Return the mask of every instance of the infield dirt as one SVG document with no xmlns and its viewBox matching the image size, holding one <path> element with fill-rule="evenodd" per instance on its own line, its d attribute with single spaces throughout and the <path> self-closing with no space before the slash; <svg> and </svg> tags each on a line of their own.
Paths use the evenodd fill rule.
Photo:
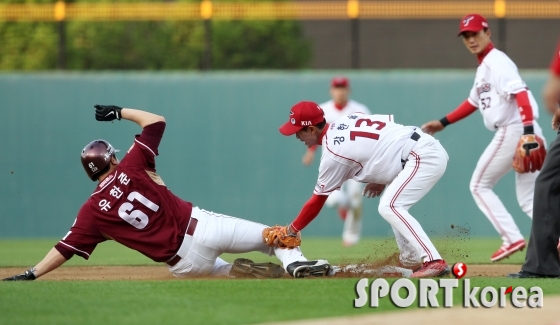
<svg viewBox="0 0 560 325">
<path fill-rule="evenodd" d="M 61 267 L 44 276 L 39 279 L 40 281 L 59 280 L 89 280 L 93 281 L 98 280 L 172 280 L 177 279 L 168 271 L 167 267 L 163 266 L 102 266 L 80 267 Z M 468 266 L 468 278 L 479 277 L 503 277 L 509 273 L 520 271 L 520 265 L 501 264 L 483 265 L 474 265 L 472 264 Z M 0 268 L 0 278 L 6 277 L 23 272 L 26 268 Z M 360 278 L 360 275 L 344 274 L 337 274 L 333 279 L 344 277 L 353 277 Z M 289 278 L 289 275 L 284 276 Z"/>
</svg>

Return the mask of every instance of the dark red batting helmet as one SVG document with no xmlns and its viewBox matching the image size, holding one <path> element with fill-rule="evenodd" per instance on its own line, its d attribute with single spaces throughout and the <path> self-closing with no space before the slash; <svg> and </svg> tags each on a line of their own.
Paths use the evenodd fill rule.
<svg viewBox="0 0 560 325">
<path fill-rule="evenodd" d="M 98 176 L 107 170 L 110 164 L 111 157 L 117 152 L 107 141 L 99 139 L 91 142 L 85 146 L 81 153 L 81 161 L 84 168 L 88 176 L 94 181 L 98 180 Z"/>
</svg>

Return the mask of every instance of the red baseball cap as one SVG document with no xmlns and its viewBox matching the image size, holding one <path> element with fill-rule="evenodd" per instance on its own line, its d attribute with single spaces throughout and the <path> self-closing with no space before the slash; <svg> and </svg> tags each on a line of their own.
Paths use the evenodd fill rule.
<svg viewBox="0 0 560 325">
<path fill-rule="evenodd" d="M 292 106 L 290 113 L 289 120 L 279 128 L 280 133 L 286 136 L 290 136 L 294 134 L 306 126 L 310 126 L 318 124 L 324 120 L 324 112 L 316 103 L 308 101 L 302 101 Z"/>
<path fill-rule="evenodd" d="M 343 76 L 336 76 L 338 77 L 334 77 L 331 81 L 331 87 L 336 87 L 347 88 L 349 85 L 349 79 Z"/>
<path fill-rule="evenodd" d="M 485 28 L 489 28 L 488 25 L 487 20 L 482 16 L 478 14 L 468 14 L 461 19 L 459 32 L 458 35 L 459 36 L 464 32 L 470 31 L 471 32 L 477 32 L 484 29 Z"/>
</svg>

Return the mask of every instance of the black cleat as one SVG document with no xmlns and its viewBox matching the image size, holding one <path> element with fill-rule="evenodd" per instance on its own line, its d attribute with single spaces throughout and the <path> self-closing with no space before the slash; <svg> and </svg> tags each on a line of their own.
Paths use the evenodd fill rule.
<svg viewBox="0 0 560 325">
<path fill-rule="evenodd" d="M 325 260 L 317 260 L 315 261 L 309 261 L 293 262 L 287 266 L 287 272 L 295 278 L 302 278 L 311 276 L 318 277 L 327 275 L 330 268 L 330 264 Z"/>
<path fill-rule="evenodd" d="M 239 258 L 234 261 L 229 275 L 238 278 L 279 278 L 283 276 L 285 272 L 282 266 L 270 262 L 264 263 L 255 263 L 251 260 L 242 258 Z"/>
<path fill-rule="evenodd" d="M 517 273 L 512 273 L 507 276 L 509 278 L 559 278 L 560 280 L 560 276 L 538 274 L 522 270 L 521 270 Z"/>
</svg>

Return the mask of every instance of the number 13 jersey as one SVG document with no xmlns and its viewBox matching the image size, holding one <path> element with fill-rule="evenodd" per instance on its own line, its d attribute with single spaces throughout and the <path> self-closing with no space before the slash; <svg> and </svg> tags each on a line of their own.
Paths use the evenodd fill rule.
<svg viewBox="0 0 560 325">
<path fill-rule="evenodd" d="M 359 182 L 383 184 L 388 184 L 403 170 L 401 161 L 403 146 L 415 131 L 416 127 L 402 125 L 394 123 L 392 115 L 367 115 L 356 113 L 341 118 L 330 124 L 322 140 L 323 150 L 319 170 L 319 177 L 314 191 L 315 195 L 327 195 L 336 190 L 348 179 L 353 179 Z"/>
<path fill-rule="evenodd" d="M 81 208 L 74 224 L 68 233 L 55 247 L 67 260 L 75 254 L 88 259 L 98 243 L 111 239 L 123 245 L 140 252 L 156 262 L 165 262 L 175 255 L 183 240 L 192 210 L 192 204 L 177 197 L 165 186 L 155 169 L 155 158 L 158 154 L 158 147 L 165 128 L 165 122 L 158 122 L 145 127 L 140 135 L 136 136 L 134 143 L 118 166 L 116 170 L 99 183 L 94 192 Z"/>
</svg>

